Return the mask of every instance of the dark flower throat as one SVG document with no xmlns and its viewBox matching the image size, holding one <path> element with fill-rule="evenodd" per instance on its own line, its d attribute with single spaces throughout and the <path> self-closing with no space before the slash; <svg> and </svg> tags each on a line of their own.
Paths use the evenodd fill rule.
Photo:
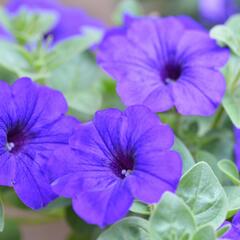
<svg viewBox="0 0 240 240">
<path fill-rule="evenodd" d="M 164 67 L 161 72 L 161 76 L 166 85 L 172 82 L 176 82 L 180 77 L 182 73 L 182 66 L 180 64 L 174 63 L 167 63 Z"/>
<path fill-rule="evenodd" d="M 130 175 L 134 168 L 134 156 L 133 154 L 129 154 L 117 153 L 112 162 L 111 163 L 110 167 L 114 174 L 118 177 L 122 179 L 123 179 L 129 175 Z"/>
</svg>

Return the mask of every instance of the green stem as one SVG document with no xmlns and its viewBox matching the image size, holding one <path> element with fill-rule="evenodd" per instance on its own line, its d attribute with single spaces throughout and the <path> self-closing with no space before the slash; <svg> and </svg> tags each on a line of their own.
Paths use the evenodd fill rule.
<svg viewBox="0 0 240 240">
<path fill-rule="evenodd" d="M 174 125 L 175 133 L 179 136 L 180 135 L 179 130 L 180 132 L 181 119 L 181 115 L 176 111 L 175 110 L 175 115 L 176 115 L 174 123 L 175 127 Z"/>
<path fill-rule="evenodd" d="M 219 125 L 221 122 L 222 118 L 224 114 L 224 107 L 223 109 L 222 105 L 217 113 L 215 118 L 211 127 L 211 129 L 215 129 L 215 128 L 219 127 Z"/>
</svg>

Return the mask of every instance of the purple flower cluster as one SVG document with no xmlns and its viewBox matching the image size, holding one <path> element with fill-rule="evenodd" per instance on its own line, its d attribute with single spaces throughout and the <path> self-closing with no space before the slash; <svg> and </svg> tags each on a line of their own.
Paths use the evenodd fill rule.
<svg viewBox="0 0 240 240">
<path fill-rule="evenodd" d="M 20 9 L 24 7 L 31 10 L 39 10 L 43 11 L 45 10 L 52 11 L 56 12 L 59 17 L 58 21 L 55 27 L 47 34 L 52 36 L 55 43 L 69 37 L 80 34 L 81 27 L 86 26 L 90 26 L 99 28 L 104 29 L 105 27 L 103 23 L 96 19 L 87 15 L 83 10 L 70 7 L 66 7 L 62 5 L 56 0 L 12 0 L 6 6 L 7 10 L 11 13 L 17 13 Z"/>
<path fill-rule="evenodd" d="M 174 136 L 171 129 L 160 122 L 159 118 L 146 107 L 142 106 L 136 106 L 130 107 L 124 112 L 114 109 L 105 110 L 97 112 L 93 121 L 82 125 L 74 118 L 66 116 L 67 105 L 62 95 L 58 92 L 39 85 L 26 78 L 18 79 L 12 87 L 2 81 L 0 84 L 0 166 L 0 184 L 13 187 L 20 199 L 28 206 L 34 209 L 43 207 L 59 195 L 72 198 L 75 211 L 88 222 L 104 226 L 112 223 L 124 216 L 127 213 L 135 197 L 149 203 L 157 202 L 160 198 L 164 191 L 175 191 L 181 174 L 181 160 L 178 154 L 170 150 L 174 142 Z"/>
<path fill-rule="evenodd" d="M 163 111 L 176 107 L 179 113 L 195 115 L 212 115 L 220 103 L 225 91 L 225 80 L 218 69 L 226 63 L 229 54 L 228 50 L 219 48 L 202 27 L 187 16 L 162 18 L 126 18 L 126 25 L 109 31 L 101 44 L 98 55 L 99 64 L 117 80 L 117 92 L 128 107 L 123 111 L 112 109 L 98 111 L 91 121 L 83 124 L 67 115 L 67 105 L 62 94 L 47 87 L 41 86 L 26 78 L 19 79 L 12 86 L 0 81 L 0 185 L 13 187 L 20 199 L 28 206 L 35 209 L 43 207 L 58 196 L 71 198 L 75 212 L 89 223 L 103 227 L 124 217 L 135 199 L 148 203 L 157 203 L 165 191 L 175 192 L 182 173 L 182 161 L 178 153 L 171 150 L 174 143 L 174 134 L 168 126 L 162 123 L 154 112 Z M 20 1 L 14 1 L 7 7 L 12 11 L 17 11 Z M 65 28 L 61 25 L 52 31 L 56 33 Z M 34 8 L 38 1 L 29 1 L 29 6 Z M 43 1 L 40 6 L 49 8 L 49 4 Z"/>
<path fill-rule="evenodd" d="M 140 103 L 147 106 L 155 112 L 162 112 L 170 109 L 175 106 L 178 112 L 184 115 L 198 115 L 207 116 L 213 114 L 220 103 L 225 92 L 225 81 L 219 70 L 227 61 L 229 56 L 228 50 L 218 47 L 215 41 L 211 39 L 206 31 L 201 29 L 197 23 L 190 19 L 185 17 L 178 17 L 156 18 L 147 17 L 128 21 L 126 26 L 118 31 L 113 31 L 107 34 L 99 49 L 98 56 L 98 61 L 102 68 L 114 78 L 117 82 L 117 91 L 123 102 L 128 106 Z"/>
<path fill-rule="evenodd" d="M 118 220 L 125 215 L 133 202 L 135 198 L 147 203 L 157 203 L 164 191 L 175 191 L 181 174 L 181 160 L 179 156 L 176 152 L 170 150 L 174 142 L 174 135 L 169 127 L 161 123 L 158 117 L 147 108 L 143 106 L 133 106 L 128 108 L 123 112 L 116 109 L 110 109 L 97 112 L 92 122 L 82 125 L 70 139 L 69 146 L 60 150 L 55 152 L 54 157 L 49 165 L 52 172 L 52 177 L 58 179 L 53 182 L 53 190 L 61 196 L 70 197 L 73 199 L 73 206 L 77 214 L 89 222 L 103 226 L 110 224 Z"/>
</svg>

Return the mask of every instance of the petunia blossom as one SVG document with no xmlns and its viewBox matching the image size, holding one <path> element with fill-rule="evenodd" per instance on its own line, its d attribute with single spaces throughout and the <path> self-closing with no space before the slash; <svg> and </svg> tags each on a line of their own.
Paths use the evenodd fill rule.
<svg viewBox="0 0 240 240">
<path fill-rule="evenodd" d="M 61 4 L 56 0 L 10 0 L 6 7 L 10 13 L 15 13 L 23 7 L 27 8 L 31 10 L 46 10 L 55 11 L 59 17 L 59 19 L 56 25 L 48 34 L 52 36 L 54 42 L 60 41 L 66 38 L 81 34 L 80 29 L 84 26 L 89 26 L 98 28 L 103 29 L 105 28 L 104 24 L 100 21 L 88 15 L 82 10 L 75 7 L 66 7 Z"/>
<path fill-rule="evenodd" d="M 56 197 L 56 194 L 52 191 L 46 169 L 46 165 L 53 151 L 66 145 L 70 136 L 79 123 L 74 118 L 66 116 L 67 108 L 67 104 L 63 96 L 60 92 L 51 89 L 34 83 L 28 78 L 20 78 L 11 86 L 1 80 L 0 85 L 0 185 L 13 187 L 19 198 L 29 207 L 33 209 L 38 209 L 43 207 Z"/>
<path fill-rule="evenodd" d="M 136 104 L 144 104 L 150 108 L 155 112 L 163 112 L 175 107 L 180 114 L 187 115 L 198 115 L 205 116 L 212 115 L 219 105 L 225 92 L 225 79 L 219 70 L 227 62 L 229 55 L 229 50 L 218 47 L 215 41 L 210 38 L 207 32 L 200 29 L 198 24 L 193 25 L 193 20 L 182 17 L 175 17 L 159 18 L 148 17 L 137 19 L 129 24 L 126 30 L 119 32 L 115 31 L 110 34 L 108 33 L 100 45 L 98 53 L 98 63 L 103 69 L 117 81 L 117 91 L 123 102 L 128 106 Z"/>
<path fill-rule="evenodd" d="M 182 164 L 180 156 L 175 152 L 170 150 L 174 142 L 174 135 L 170 127 L 161 123 L 158 117 L 146 107 L 142 106 L 131 106 L 123 112 L 116 109 L 110 109 L 99 111 L 95 114 L 93 121 L 82 125 L 69 140 L 70 146 L 55 152 L 53 157 L 49 164 L 51 174 L 53 190 L 61 196 L 72 198 L 73 206 L 75 212 L 89 223 L 93 224 L 97 224 L 102 227 L 113 223 L 126 215 L 135 198 L 147 203 L 154 203 L 158 202 L 164 192 L 169 191 L 173 192 L 176 190 L 182 170 Z"/>
<path fill-rule="evenodd" d="M 225 22 L 231 15 L 238 12 L 239 8 L 238 3 L 237 5 L 237 0 L 198 0 L 199 10 L 200 15 L 202 19 L 206 24 L 210 25 L 217 24 L 221 24 Z"/>
<path fill-rule="evenodd" d="M 231 229 L 223 236 L 222 240 L 239 240 L 240 238 L 240 212 L 239 212 L 233 217 L 231 225 Z"/>
</svg>

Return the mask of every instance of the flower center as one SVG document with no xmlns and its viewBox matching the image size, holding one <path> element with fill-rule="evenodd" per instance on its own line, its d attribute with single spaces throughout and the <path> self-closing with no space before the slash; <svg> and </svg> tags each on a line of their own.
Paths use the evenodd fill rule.
<svg viewBox="0 0 240 240">
<path fill-rule="evenodd" d="M 161 76 L 166 85 L 170 83 L 175 82 L 180 78 L 180 77 L 182 73 L 182 68 L 180 64 L 174 63 L 167 63 L 164 67 L 161 72 Z"/>
<path fill-rule="evenodd" d="M 121 171 L 121 175 L 125 177 L 129 176 L 131 174 L 132 170 L 128 169 L 129 170 L 124 169 Z"/>
<path fill-rule="evenodd" d="M 118 177 L 124 179 L 124 178 L 129 176 L 132 172 L 134 168 L 134 157 L 130 154 L 125 155 L 123 154 L 117 154 L 116 158 L 115 156 L 113 161 L 110 167 L 114 174 Z"/>
<path fill-rule="evenodd" d="M 10 153 L 12 150 L 15 146 L 16 145 L 12 142 L 9 143 L 8 141 L 6 144 L 7 151 L 8 150 Z"/>
<path fill-rule="evenodd" d="M 15 153 L 19 152 L 19 151 L 24 145 L 26 138 L 25 134 L 24 133 L 21 128 L 17 127 L 14 128 L 9 130 L 7 134 L 7 140 L 6 147 L 7 151 L 12 152 L 10 153 Z"/>
</svg>

